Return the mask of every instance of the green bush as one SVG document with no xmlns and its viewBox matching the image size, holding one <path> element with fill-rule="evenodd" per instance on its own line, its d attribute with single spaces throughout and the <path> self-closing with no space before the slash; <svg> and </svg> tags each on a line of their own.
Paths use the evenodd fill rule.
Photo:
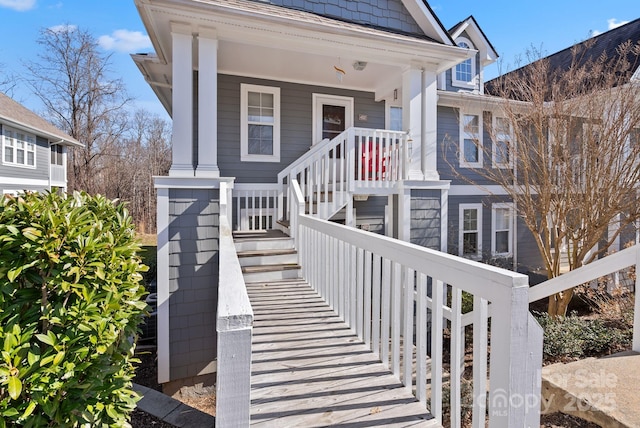
<svg viewBox="0 0 640 428">
<path fill-rule="evenodd" d="M 146 310 L 141 272 L 147 269 L 140 261 L 131 218 L 124 207 L 102 197 L 77 193 L 72 196 L 31 193 L 16 198 L 4 197 L 0 202 L 0 345 L 0 428 L 8 425 L 41 426 L 128 426 L 127 419 L 138 398 L 132 390 L 134 340 L 138 326 Z"/>
<path fill-rule="evenodd" d="M 575 313 L 563 318 L 554 318 L 545 313 L 543 314 L 535 313 L 536 317 L 544 330 L 544 337 L 543 352 L 548 360 L 555 361 L 567 357 L 600 356 L 623 348 L 629 344 L 631 340 L 632 331 L 619 329 L 609 325 L 603 320 L 596 318 L 591 319 L 580 317 Z"/>
</svg>

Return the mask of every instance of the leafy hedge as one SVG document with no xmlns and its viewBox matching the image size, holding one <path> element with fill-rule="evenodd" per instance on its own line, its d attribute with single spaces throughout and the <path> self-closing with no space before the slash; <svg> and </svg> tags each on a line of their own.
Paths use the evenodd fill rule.
<svg viewBox="0 0 640 428">
<path fill-rule="evenodd" d="M 141 272 L 147 270 L 138 257 L 139 246 L 135 240 L 134 227 L 125 208 L 100 196 L 92 197 L 79 192 L 69 196 L 54 193 L 42 194 L 31 193 L 15 198 L 3 197 L 0 203 L 0 345 L 0 428 L 8 425 L 41 426 L 128 426 L 127 419 L 138 398 L 132 390 L 134 338 L 139 324 L 146 310 Z"/>
</svg>

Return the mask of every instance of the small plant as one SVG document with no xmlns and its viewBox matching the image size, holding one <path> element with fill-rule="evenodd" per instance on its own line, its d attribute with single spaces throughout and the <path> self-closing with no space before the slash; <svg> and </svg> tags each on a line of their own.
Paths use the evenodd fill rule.
<svg viewBox="0 0 640 428">
<path fill-rule="evenodd" d="M 14 198 L 4 196 L 0 201 L 0 344 L 2 348 L 0 363 L 0 427 L 22 425 L 26 427 L 47 426 L 128 426 L 127 419 L 138 398 L 132 389 L 134 339 L 146 308 L 141 272 L 147 270 L 140 260 L 133 226 L 125 207 L 100 196 L 92 197 L 79 192 L 69 196 L 56 193 L 40 194 L 31 193 Z"/>
<path fill-rule="evenodd" d="M 597 318 L 591 319 L 580 317 L 574 312 L 563 318 L 552 317 L 547 314 L 535 313 L 537 319 L 544 330 L 544 338 L 543 351 L 546 362 L 554 362 L 569 358 L 576 358 L 588 356 L 598 356 L 621 350 L 630 344 L 632 333 L 631 329 L 620 329 L 611 325 L 604 320 Z"/>
</svg>

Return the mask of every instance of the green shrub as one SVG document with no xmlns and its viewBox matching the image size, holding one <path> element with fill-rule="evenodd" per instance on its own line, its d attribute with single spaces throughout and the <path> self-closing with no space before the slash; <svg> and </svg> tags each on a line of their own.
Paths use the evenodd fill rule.
<svg viewBox="0 0 640 428">
<path fill-rule="evenodd" d="M 146 271 L 137 254 L 139 247 L 134 238 L 134 227 L 125 208 L 100 196 L 93 197 L 78 193 L 71 196 L 51 194 L 27 194 L 16 198 L 4 197 L 0 202 L 0 344 L 0 428 L 7 425 L 42 426 L 128 426 L 127 419 L 138 398 L 132 390 L 134 340 L 138 326 L 146 310 L 141 272 Z"/>
<path fill-rule="evenodd" d="M 589 356 L 600 356 L 625 347 L 630 343 L 632 331 L 615 328 L 603 320 L 596 318 L 592 319 L 580 317 L 575 313 L 563 318 L 554 318 L 545 313 L 535 313 L 536 317 L 544 330 L 544 337 L 543 352 L 547 360 L 556 361 L 565 357 L 575 358 Z"/>
</svg>

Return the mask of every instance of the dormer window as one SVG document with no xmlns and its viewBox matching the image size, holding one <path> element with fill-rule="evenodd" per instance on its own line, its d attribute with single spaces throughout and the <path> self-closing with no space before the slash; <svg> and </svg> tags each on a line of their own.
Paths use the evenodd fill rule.
<svg viewBox="0 0 640 428">
<path fill-rule="evenodd" d="M 452 71 L 452 85 L 465 88 L 475 88 L 476 84 L 476 69 L 475 57 L 469 58 L 454 67 Z M 457 46 L 466 49 L 475 49 L 472 43 L 466 38 L 461 37 L 457 39 Z"/>
</svg>

